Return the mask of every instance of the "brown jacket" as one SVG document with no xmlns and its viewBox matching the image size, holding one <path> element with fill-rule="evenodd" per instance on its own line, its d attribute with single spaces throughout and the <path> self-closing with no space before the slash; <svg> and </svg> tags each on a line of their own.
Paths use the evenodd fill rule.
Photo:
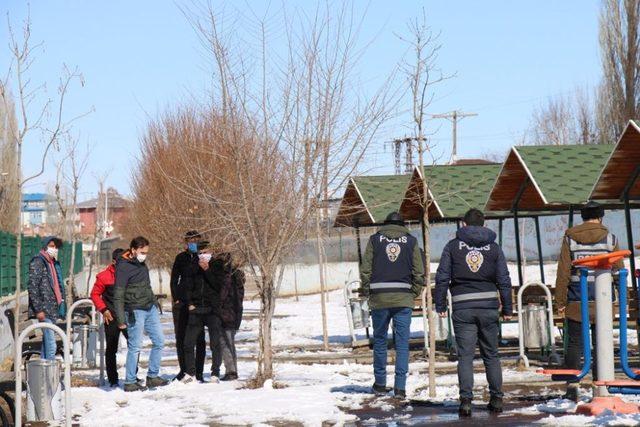
<svg viewBox="0 0 640 427">
<path fill-rule="evenodd" d="M 568 288 L 570 281 L 572 263 L 571 258 L 568 237 L 582 244 L 586 244 L 595 243 L 603 239 L 610 232 L 603 224 L 586 222 L 585 223 L 575 226 L 567 230 L 563 239 L 558 264 L 555 294 L 556 307 L 559 309 L 566 307 L 565 313 L 565 317 L 572 320 L 581 322 L 580 303 L 576 301 L 567 302 Z M 590 318 L 593 323 L 595 316 L 595 305 L 592 301 L 590 304 Z M 614 271 L 624 267 L 622 260 L 614 265 Z M 617 243 L 614 250 L 618 250 Z"/>
</svg>

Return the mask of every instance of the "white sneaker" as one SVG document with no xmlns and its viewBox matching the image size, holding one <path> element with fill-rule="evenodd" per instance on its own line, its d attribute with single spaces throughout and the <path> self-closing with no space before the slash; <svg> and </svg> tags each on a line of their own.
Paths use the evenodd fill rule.
<svg viewBox="0 0 640 427">
<path fill-rule="evenodd" d="M 210 381 L 210 383 L 219 383 L 220 381 L 220 380 L 217 376 L 213 376 L 212 374 Z"/>
<path fill-rule="evenodd" d="M 195 377 L 187 374 L 185 374 L 183 378 L 179 381 L 182 382 L 180 383 L 187 384 L 195 382 Z"/>
</svg>

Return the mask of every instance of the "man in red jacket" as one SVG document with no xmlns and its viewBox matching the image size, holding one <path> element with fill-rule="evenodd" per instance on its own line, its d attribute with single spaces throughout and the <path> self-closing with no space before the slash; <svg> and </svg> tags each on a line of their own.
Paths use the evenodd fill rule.
<svg viewBox="0 0 640 427">
<path fill-rule="evenodd" d="M 97 274 L 95 283 L 91 292 L 91 298 L 97 310 L 103 314 L 106 343 L 105 359 L 108 381 L 112 387 L 118 386 L 119 382 L 117 369 L 116 356 L 118 349 L 119 336 L 121 331 L 118 326 L 119 322 L 115 317 L 115 312 L 113 302 L 113 296 L 115 280 L 115 265 L 118 258 L 124 253 L 123 249 L 118 248 L 113 251 L 111 264 L 104 270 Z M 127 335 L 126 330 L 121 330 L 126 339 Z"/>
</svg>

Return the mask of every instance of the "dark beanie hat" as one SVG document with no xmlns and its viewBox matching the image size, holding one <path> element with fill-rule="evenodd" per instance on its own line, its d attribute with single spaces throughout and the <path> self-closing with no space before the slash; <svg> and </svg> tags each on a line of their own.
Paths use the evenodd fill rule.
<svg viewBox="0 0 640 427">
<path fill-rule="evenodd" d="M 63 243 L 61 239 L 57 237 L 53 236 L 45 236 L 42 240 L 42 248 L 46 248 L 49 244 L 49 243 L 53 241 L 56 247 L 57 248 L 58 248 L 62 247 Z"/>
<path fill-rule="evenodd" d="M 599 219 L 604 217 L 604 208 L 599 203 L 594 201 L 589 201 L 581 210 L 581 215 L 582 219 L 586 221 L 586 220 Z"/>
<path fill-rule="evenodd" d="M 404 220 L 402 216 L 397 212 L 393 211 L 395 212 L 390 212 L 387 216 L 384 222 L 384 224 L 404 225 Z"/>
</svg>

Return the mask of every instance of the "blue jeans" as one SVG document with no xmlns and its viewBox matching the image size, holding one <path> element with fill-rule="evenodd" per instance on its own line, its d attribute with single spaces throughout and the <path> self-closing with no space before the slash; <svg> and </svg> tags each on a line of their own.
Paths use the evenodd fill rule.
<svg viewBox="0 0 640 427">
<path fill-rule="evenodd" d="M 406 379 L 408 371 L 409 357 L 409 341 L 412 309 L 405 307 L 395 307 L 397 308 L 375 309 L 371 311 L 374 333 L 374 342 L 373 346 L 375 383 L 382 386 L 386 386 L 387 348 L 387 333 L 390 321 L 393 320 L 396 356 L 394 389 L 406 390 Z"/>
<path fill-rule="evenodd" d="M 53 330 L 49 329 L 42 329 L 42 335 L 43 333 L 42 341 L 41 354 L 41 358 L 49 360 L 54 360 L 55 358 L 57 347 L 56 338 L 56 334 Z M 44 321 L 46 323 L 55 324 L 55 322 L 49 318 L 45 318 Z"/>
<path fill-rule="evenodd" d="M 147 377 L 152 378 L 157 377 L 159 374 L 161 359 L 161 355 L 164 344 L 164 339 L 160 319 L 160 313 L 158 307 L 155 305 L 148 310 L 135 310 L 131 313 L 127 313 L 128 349 L 126 361 L 126 373 L 125 384 L 132 384 L 136 382 L 137 367 L 143 331 L 149 336 L 152 342 L 152 346 L 147 373 Z M 131 321 L 133 316 L 136 321 Z"/>
</svg>

